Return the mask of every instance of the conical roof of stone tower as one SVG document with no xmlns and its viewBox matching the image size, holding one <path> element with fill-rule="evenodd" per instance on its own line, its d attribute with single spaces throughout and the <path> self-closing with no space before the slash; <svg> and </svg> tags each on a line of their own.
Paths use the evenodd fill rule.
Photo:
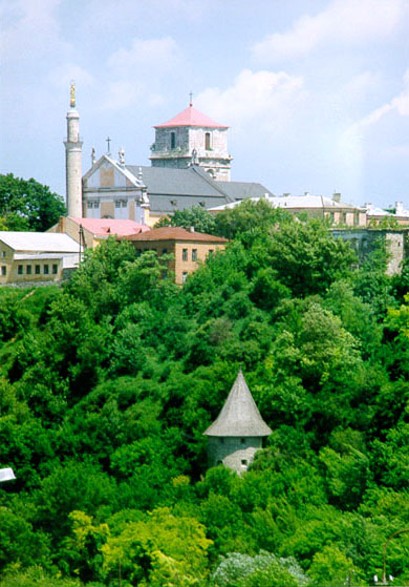
<svg viewBox="0 0 409 587">
<path fill-rule="evenodd" d="M 208 436 L 225 437 L 262 437 L 270 435 L 272 431 L 263 420 L 242 373 L 241 369 L 238 375 L 225 403 L 218 417 L 212 425 L 203 433 Z"/>
<path fill-rule="evenodd" d="M 211 128 L 220 128 L 222 129 L 229 128 L 225 125 L 219 124 L 206 115 L 195 109 L 191 103 L 188 107 L 167 122 L 157 125 L 153 128 L 179 127 L 182 126 L 189 126 Z"/>
</svg>

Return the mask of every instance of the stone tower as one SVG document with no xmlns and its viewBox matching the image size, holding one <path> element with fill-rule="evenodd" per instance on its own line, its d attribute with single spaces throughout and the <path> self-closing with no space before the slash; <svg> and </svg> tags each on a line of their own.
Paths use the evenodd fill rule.
<svg viewBox="0 0 409 587">
<path fill-rule="evenodd" d="M 194 108 L 191 102 L 188 107 L 169 121 L 159 125 L 155 126 L 155 142 L 152 146 L 150 160 L 153 167 L 185 168 L 194 165 L 200 165 L 214 180 L 230 181 L 231 157 L 228 152 L 227 143 L 227 135 L 228 127 L 217 123 Z"/>
<path fill-rule="evenodd" d="M 272 431 L 263 420 L 242 373 L 241 369 L 219 415 L 215 421 L 204 433 L 208 438 L 208 453 L 210 466 L 222 464 L 240 474 L 246 471 L 252 461 L 257 450 L 262 448 L 262 438 L 270 435 Z"/>
<path fill-rule="evenodd" d="M 68 216 L 79 217 L 83 217 L 82 204 L 82 144 L 79 133 L 79 114 L 76 108 L 75 86 L 72 82 L 70 90 L 70 108 L 66 115 L 67 123 L 67 138 L 64 142 L 66 155 L 66 201 Z"/>
</svg>

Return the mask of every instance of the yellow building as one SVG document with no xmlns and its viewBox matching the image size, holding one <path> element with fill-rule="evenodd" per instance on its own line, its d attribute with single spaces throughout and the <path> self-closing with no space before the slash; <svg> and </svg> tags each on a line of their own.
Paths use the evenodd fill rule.
<svg viewBox="0 0 409 587">
<path fill-rule="evenodd" d="M 187 230 L 180 227 L 163 227 L 136 235 L 124 237 L 124 240 L 129 240 L 134 246 L 137 251 L 155 250 L 159 256 L 165 254 L 171 254 L 173 258 L 170 264 L 170 270 L 175 274 L 175 281 L 178 285 L 184 283 L 188 275 L 195 271 L 198 267 L 200 263 L 205 261 L 208 256 L 214 253 L 218 250 L 224 250 L 228 241 L 224 238 L 212 235 Z"/>
<path fill-rule="evenodd" d="M 28 232 L 0 231 L 0 285 L 47 282 L 60 281 L 66 273 L 76 268 L 80 261 L 82 250 L 78 243 L 65 234 L 60 234 Z"/>
</svg>

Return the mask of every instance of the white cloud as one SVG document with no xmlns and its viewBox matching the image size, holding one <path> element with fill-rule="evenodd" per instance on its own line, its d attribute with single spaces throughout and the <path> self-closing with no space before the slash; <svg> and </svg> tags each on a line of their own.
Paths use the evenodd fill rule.
<svg viewBox="0 0 409 587">
<path fill-rule="evenodd" d="M 391 34 L 399 25 L 403 25 L 408 16 L 408 4 L 406 0 L 333 0 L 326 9 L 314 16 L 305 15 L 298 19 L 290 30 L 282 33 L 275 33 L 253 46 L 253 53 L 256 58 L 264 62 L 273 62 L 279 59 L 288 58 L 295 58 L 306 54 L 323 44 L 361 44 L 371 40 L 376 41 Z"/>
<path fill-rule="evenodd" d="M 121 110 L 132 106 L 136 102 L 138 98 L 144 94 L 143 85 L 137 81 L 121 80 L 122 81 L 112 82 L 108 87 L 106 93 L 101 102 L 101 110 Z"/>
<path fill-rule="evenodd" d="M 378 107 L 353 125 L 354 129 L 363 129 L 375 125 L 383 119 L 387 115 L 394 112 L 403 117 L 409 116 L 409 69 L 403 77 L 403 87 L 402 91 L 388 102 Z"/>
<path fill-rule="evenodd" d="M 177 65 L 181 59 L 180 51 L 175 40 L 169 37 L 158 39 L 150 39 L 144 40 L 137 38 L 133 39 L 130 49 L 122 48 L 112 54 L 108 61 L 108 65 L 117 71 L 121 75 L 128 74 L 136 77 L 141 69 L 145 71 L 154 68 L 157 70 L 170 69 Z"/>
<path fill-rule="evenodd" d="M 73 63 L 67 63 L 62 66 L 60 65 L 55 69 L 50 72 L 49 79 L 53 86 L 57 88 L 68 88 L 73 80 L 78 88 L 84 88 L 92 86 L 94 84 L 95 80 L 94 76 L 80 65 Z"/>
<path fill-rule="evenodd" d="M 38 58 L 47 53 L 54 51 L 57 46 L 60 52 L 64 45 L 59 38 L 59 27 L 56 12 L 61 0 L 41 0 L 41 8 L 37 0 L 17 0 L 13 2 L 4 0 L 0 6 L 1 24 L 1 54 L 4 61 L 21 61 L 27 59 Z"/>
<path fill-rule="evenodd" d="M 219 122 L 229 124 L 238 129 L 243 128 L 251 122 L 261 119 L 265 129 L 270 129 L 284 123 L 288 115 L 293 109 L 305 96 L 305 91 L 303 87 L 303 78 L 298 76 L 292 76 L 284 72 L 260 71 L 256 72 L 246 69 L 239 74 L 232 85 L 226 89 L 210 88 L 201 93 L 195 98 L 195 102 Z"/>
</svg>

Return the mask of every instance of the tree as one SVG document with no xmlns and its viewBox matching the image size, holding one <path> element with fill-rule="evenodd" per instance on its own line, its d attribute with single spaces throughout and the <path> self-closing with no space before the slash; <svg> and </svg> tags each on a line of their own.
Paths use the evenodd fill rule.
<svg viewBox="0 0 409 587">
<path fill-rule="evenodd" d="M 215 587 L 264 587 L 268 585 L 270 587 L 280 587 L 284 585 L 288 587 L 294 587 L 306 585 L 309 581 L 294 558 L 279 558 L 269 552 L 262 551 L 254 557 L 236 552 L 223 557 L 213 577 Z"/>
<path fill-rule="evenodd" d="M 205 529 L 196 519 L 189 517 L 177 517 L 167 508 L 158 508 L 150 513 L 144 520 L 131 522 L 124 524 L 118 528 L 112 527 L 111 534 L 101 549 L 103 556 L 103 573 L 108 579 L 117 576 L 119 571 L 124 579 L 138 585 L 156 587 L 176 585 L 182 587 L 187 587 L 201 584 L 207 573 L 207 551 L 213 542 L 206 538 Z"/>
<path fill-rule="evenodd" d="M 165 226 L 182 227 L 186 229 L 194 228 L 198 232 L 209 234 L 215 234 L 215 221 L 213 215 L 208 212 L 207 210 L 200 206 L 194 206 L 191 208 L 187 208 L 183 210 L 177 210 L 170 218 L 166 217 L 159 220 L 155 227 L 156 228 Z"/>
<path fill-rule="evenodd" d="M 0 175 L 0 225 L 3 230 L 45 231 L 56 223 L 60 216 L 66 215 L 66 208 L 62 198 L 57 194 L 50 191 L 49 187 L 42 185 L 33 179 L 26 180 L 14 177 L 12 173 L 5 175 Z"/>
</svg>

